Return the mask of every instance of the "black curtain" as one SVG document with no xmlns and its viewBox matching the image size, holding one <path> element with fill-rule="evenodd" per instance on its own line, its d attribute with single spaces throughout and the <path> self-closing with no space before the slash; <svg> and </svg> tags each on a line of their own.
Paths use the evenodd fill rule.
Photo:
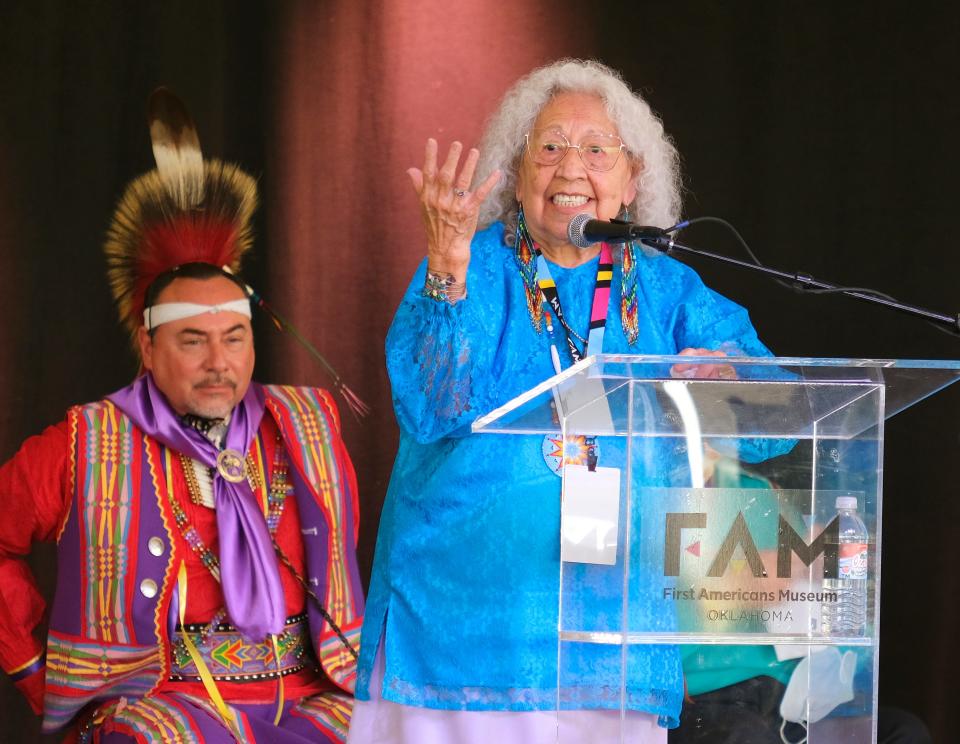
<svg viewBox="0 0 960 744">
<path fill-rule="evenodd" d="M 242 163 L 269 190 L 265 159 L 270 70 L 266 47 L 272 30 L 268 3 L 200 2 L 127 3 L 121 2 L 66 3 L 42 0 L 6 3 L 0 9 L 0 323 L 0 386 L 5 394 L 0 413 L 0 460 L 6 460 L 25 438 L 62 419 L 66 408 L 130 383 L 137 367 L 113 308 L 105 276 L 101 244 L 114 205 L 128 180 L 153 166 L 145 115 L 146 95 L 159 84 L 169 85 L 191 105 L 207 153 Z M 62 739 L 39 736 L 39 724 L 5 675 L 0 675 L 0 740 L 12 743 Z M 53 593 L 56 557 L 50 546 L 39 546 L 30 562 L 48 597 Z M 248 265 L 251 282 L 263 275 L 260 253 Z M 258 212 L 257 233 L 266 231 L 266 213 Z"/>
</svg>

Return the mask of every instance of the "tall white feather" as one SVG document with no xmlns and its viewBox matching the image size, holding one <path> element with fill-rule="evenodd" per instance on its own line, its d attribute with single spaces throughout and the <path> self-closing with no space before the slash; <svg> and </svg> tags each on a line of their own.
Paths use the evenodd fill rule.
<svg viewBox="0 0 960 744">
<path fill-rule="evenodd" d="M 153 152 L 159 174 L 167 190 L 181 208 L 187 210 L 198 207 L 204 200 L 204 164 L 197 131 L 189 112 L 181 100 L 169 90 L 161 87 L 152 93 L 148 102 L 148 114 Z"/>
</svg>

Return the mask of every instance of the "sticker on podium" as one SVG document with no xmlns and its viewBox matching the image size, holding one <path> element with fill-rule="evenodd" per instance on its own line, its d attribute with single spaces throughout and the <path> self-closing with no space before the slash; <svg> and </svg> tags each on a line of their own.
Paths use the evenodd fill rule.
<svg viewBox="0 0 960 744">
<path fill-rule="evenodd" d="M 561 560 L 570 562 L 610 565 L 616 564 L 620 491 L 620 469 L 599 467 L 592 472 L 584 465 L 567 465 L 564 469 L 564 479 L 561 518 Z"/>
</svg>

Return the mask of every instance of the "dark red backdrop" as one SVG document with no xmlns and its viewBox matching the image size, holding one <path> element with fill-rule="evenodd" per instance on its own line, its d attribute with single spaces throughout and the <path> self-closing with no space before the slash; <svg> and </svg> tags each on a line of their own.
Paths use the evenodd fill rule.
<svg viewBox="0 0 960 744">
<path fill-rule="evenodd" d="M 562 55 L 599 57 L 622 71 L 662 115 L 685 160 L 688 215 L 717 214 L 734 221 L 768 263 L 843 282 L 876 287 L 945 311 L 960 310 L 956 281 L 960 261 L 952 244 L 960 110 L 955 94 L 959 10 L 884 11 L 876 4 L 724 2 L 610 3 L 369 0 L 269 3 L 202 2 L 64 4 L 54 0 L 23 0 L 0 9 L 0 350 L 0 459 L 12 454 L 21 440 L 60 418 L 68 405 L 98 397 L 130 381 L 135 367 L 111 308 L 99 246 L 112 205 L 128 179 L 152 166 L 143 112 L 147 92 L 163 82 L 190 102 L 206 151 L 239 162 L 259 176 L 263 203 L 249 278 L 324 351 L 375 410 L 361 425 L 346 418 L 346 437 L 360 474 L 363 507 L 362 562 L 367 571 L 397 436 L 383 364 L 383 342 L 392 312 L 424 248 L 406 168 L 419 162 L 426 136 L 475 144 L 485 119 L 508 84 L 531 67 Z M 959 447 L 960 390 L 952 390 L 889 422 L 885 478 L 882 698 L 922 714 L 942 741 L 948 738 L 953 668 L 960 663 L 952 553 L 960 510 L 952 464 Z M 838 298 L 798 298 L 759 280 L 714 266 L 696 265 L 710 284 L 749 307 L 763 338 L 782 355 L 959 358 L 960 342 L 905 318 Z M 272 381 L 323 383 L 321 372 L 290 342 L 259 321 L 258 377 Z M 36 741 L 36 729 L 5 679 L 0 684 L 0 740 Z M 690 234 L 690 242 L 733 253 L 738 249 L 724 234 L 704 229 Z M 47 549 L 33 562 L 46 587 L 52 584 L 53 559 Z"/>
</svg>

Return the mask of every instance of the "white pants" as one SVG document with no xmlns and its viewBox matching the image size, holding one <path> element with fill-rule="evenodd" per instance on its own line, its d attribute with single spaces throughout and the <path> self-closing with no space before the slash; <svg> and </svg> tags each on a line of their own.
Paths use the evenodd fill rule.
<svg viewBox="0 0 960 744">
<path fill-rule="evenodd" d="M 371 682 L 370 701 L 355 701 L 347 744 L 574 744 L 667 744 L 667 730 L 657 726 L 657 717 L 647 713 L 627 711 L 621 725 L 620 711 L 600 710 L 562 711 L 558 718 L 557 711 L 454 711 L 415 707 L 386 701 L 381 696 L 384 671 L 383 642 L 381 638 Z"/>
</svg>

